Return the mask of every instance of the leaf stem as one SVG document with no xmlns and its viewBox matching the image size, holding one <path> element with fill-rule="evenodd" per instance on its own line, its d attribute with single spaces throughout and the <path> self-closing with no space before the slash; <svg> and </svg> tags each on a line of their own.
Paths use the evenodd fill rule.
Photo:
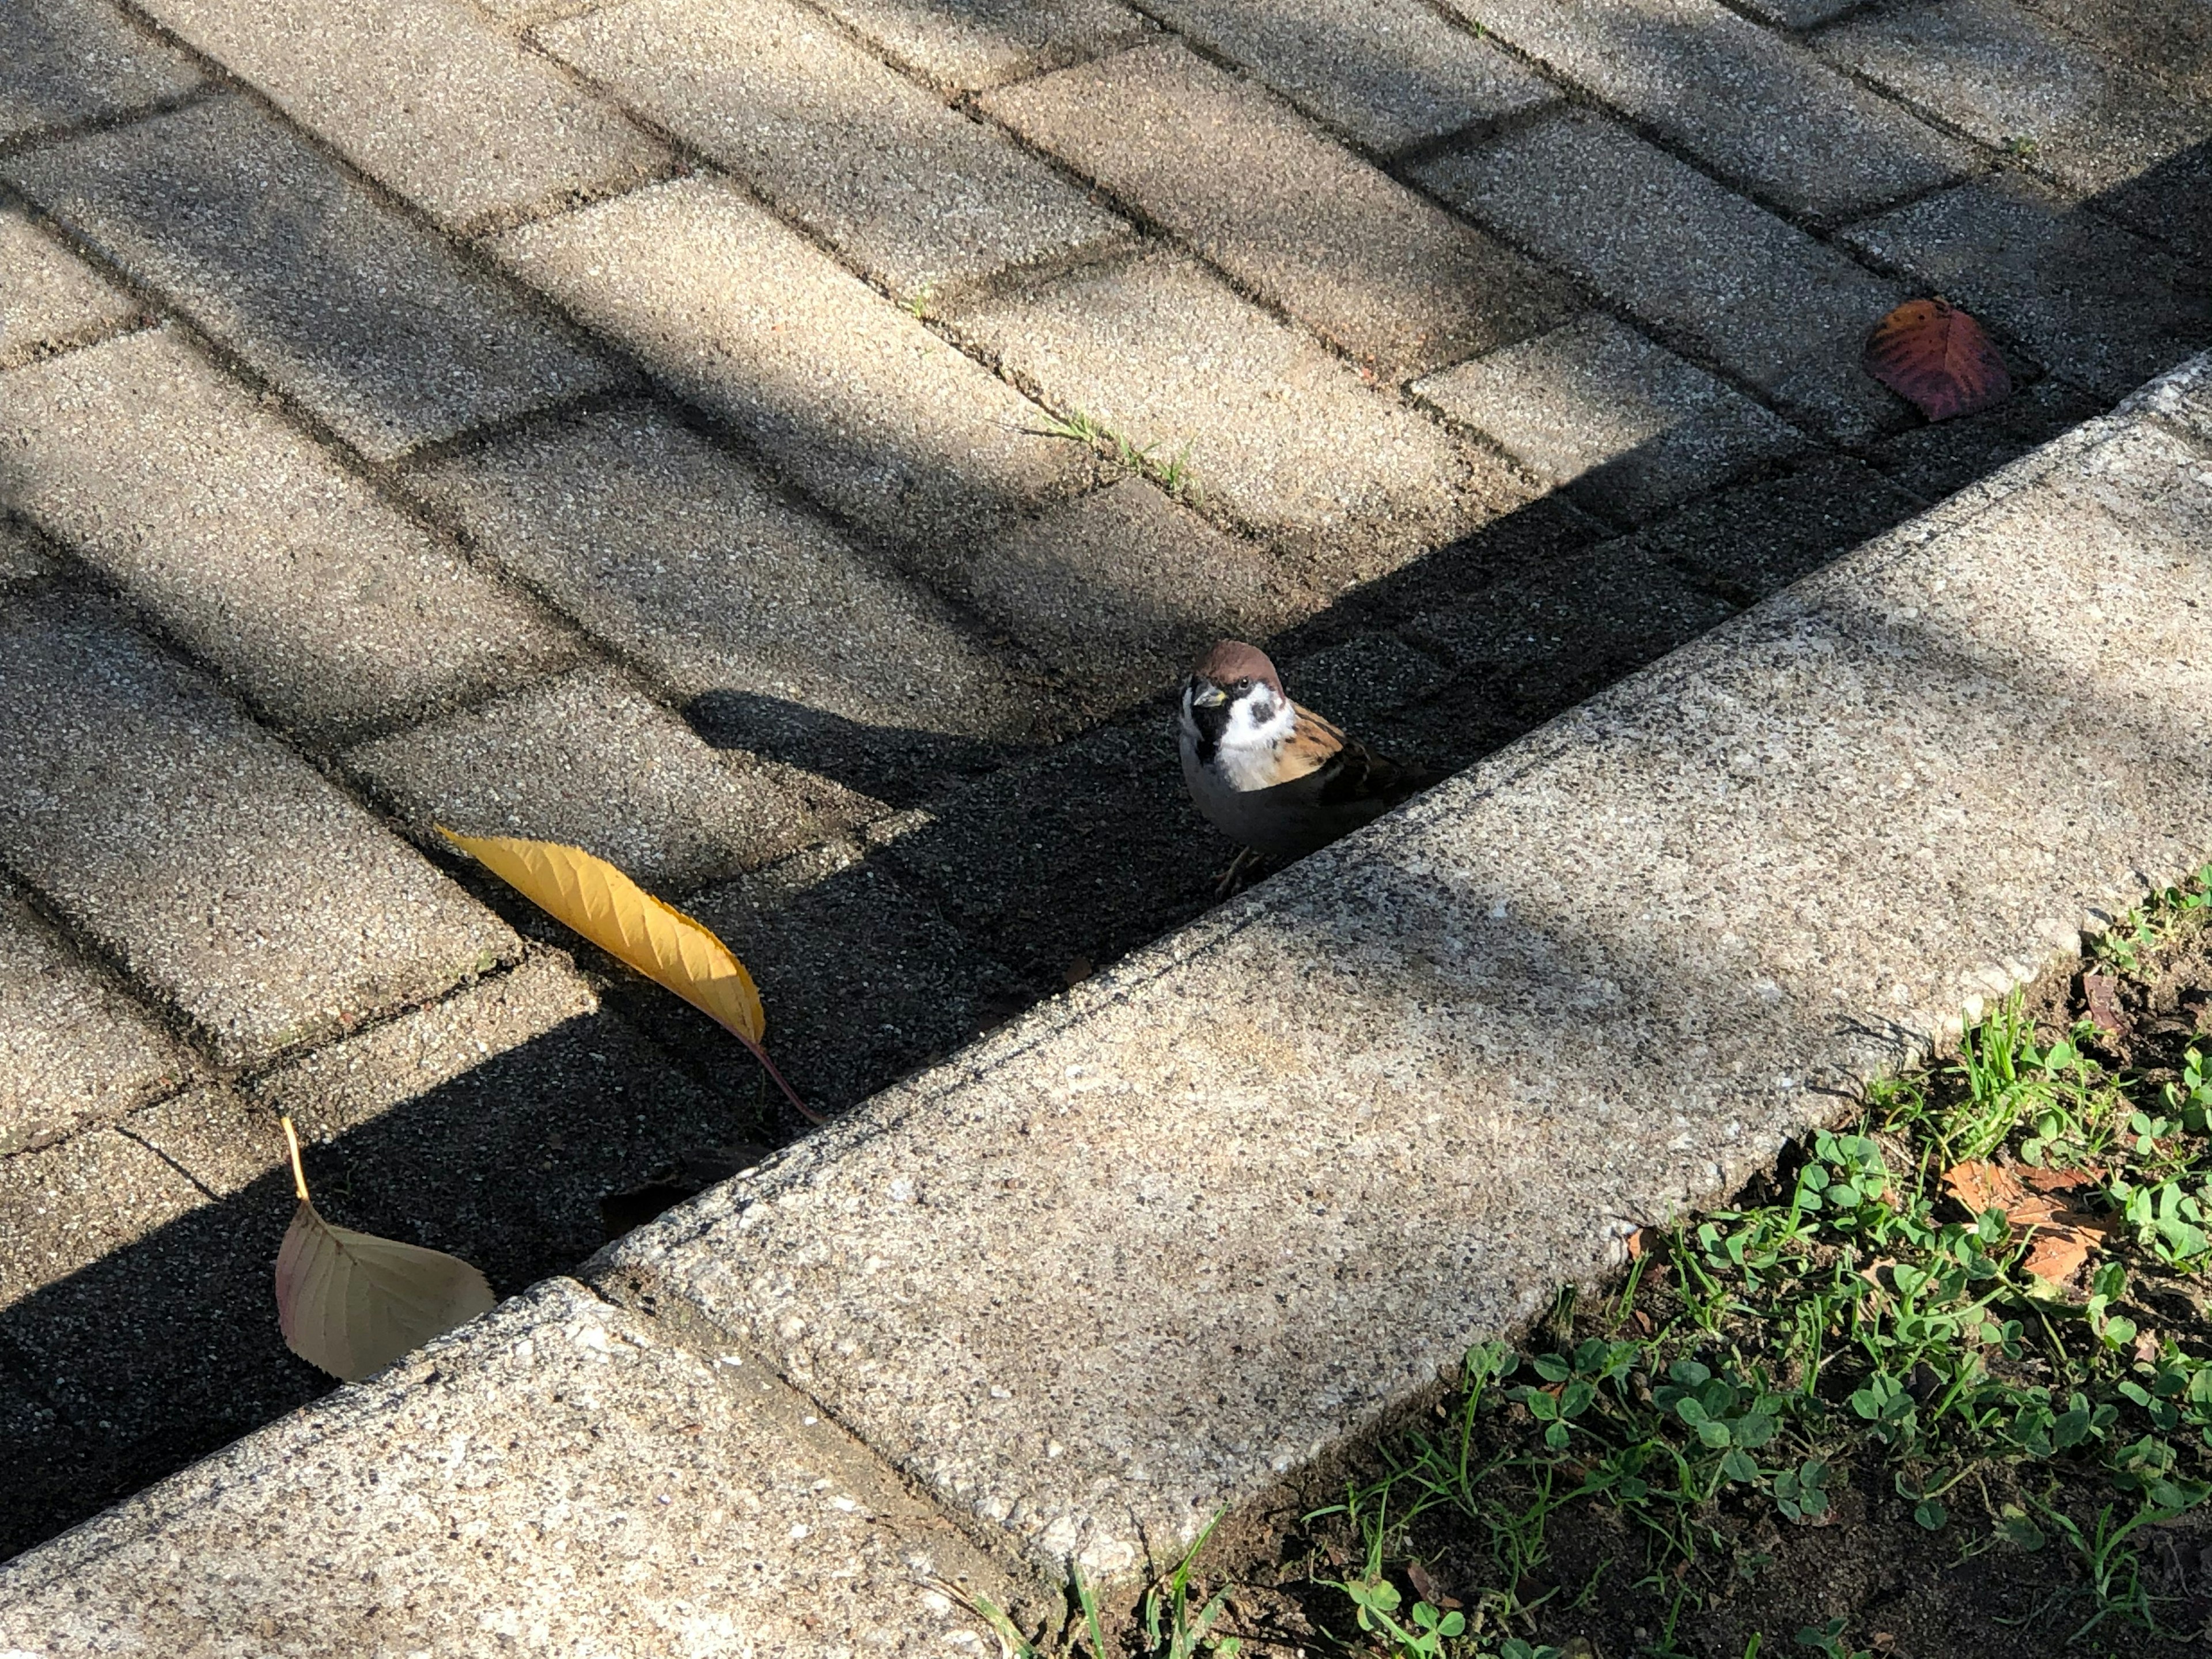
<svg viewBox="0 0 2212 1659">
<path fill-rule="evenodd" d="M 291 1117 L 289 1114 L 281 1115 L 280 1121 L 286 1141 L 297 1196 L 302 1204 L 310 1202 L 309 1191 L 305 1180 L 299 1143 Z"/>
<path fill-rule="evenodd" d="M 774 1065 L 761 1043 L 731 1027 L 725 1029 L 732 1029 L 802 1115 L 816 1125 L 825 1125 L 828 1120 L 805 1104 Z"/>
</svg>

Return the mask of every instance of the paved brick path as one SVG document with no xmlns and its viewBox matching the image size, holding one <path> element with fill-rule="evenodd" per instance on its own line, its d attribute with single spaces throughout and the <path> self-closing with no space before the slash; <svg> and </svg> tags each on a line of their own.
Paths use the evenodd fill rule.
<svg viewBox="0 0 2212 1659">
<path fill-rule="evenodd" d="M 1301 696 L 1407 757 L 1455 769 L 2077 419 L 2212 338 L 2212 15 L 2198 0 L 638 0 L 604 7 L 492 0 L 6 0 L 0 10 L 0 1551 L 21 1547 L 320 1390 L 276 1341 L 265 1276 L 289 1208 L 271 1108 L 301 1115 L 329 1208 L 351 1223 L 462 1251 L 508 1291 L 586 1255 L 603 1237 L 600 1200 L 690 1155 L 789 1133 L 726 1038 L 568 942 L 430 843 L 432 821 L 592 845 L 726 932 L 763 983 L 774 1048 L 811 1098 L 839 1108 L 1202 908 L 1228 853 L 1180 800 L 1163 695 L 1193 647 L 1227 630 L 1271 640 Z M 2029 383 L 1991 415 L 1929 429 L 1856 368 L 1865 331 L 1898 299 L 1933 290 L 1981 313 Z M 1079 416 L 1132 447 L 1061 436 Z"/>
</svg>

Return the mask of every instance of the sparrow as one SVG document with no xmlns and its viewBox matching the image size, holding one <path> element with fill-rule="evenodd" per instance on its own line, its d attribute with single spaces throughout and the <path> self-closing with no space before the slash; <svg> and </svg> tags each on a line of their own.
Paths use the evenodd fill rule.
<svg viewBox="0 0 2212 1659">
<path fill-rule="evenodd" d="M 1220 883 L 1223 892 L 1254 854 L 1290 860 L 1313 851 L 1373 820 L 1434 780 L 1373 753 L 1328 720 L 1290 699 L 1270 659 L 1249 643 L 1222 640 L 1204 653 L 1186 681 L 1181 701 L 1180 744 L 1184 778 L 1194 804 L 1212 824 L 1245 849 Z"/>
</svg>

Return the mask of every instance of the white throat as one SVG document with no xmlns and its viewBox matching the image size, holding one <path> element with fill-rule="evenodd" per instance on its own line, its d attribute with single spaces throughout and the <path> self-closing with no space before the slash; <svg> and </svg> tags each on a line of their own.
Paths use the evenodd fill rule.
<svg viewBox="0 0 2212 1659">
<path fill-rule="evenodd" d="M 1289 738 L 1296 725 L 1296 708 L 1288 699 L 1277 699 L 1266 685 L 1257 685 L 1231 704 L 1230 715 L 1215 755 L 1214 766 L 1231 788 L 1242 791 L 1268 787 L 1276 779 L 1280 747 Z"/>
</svg>

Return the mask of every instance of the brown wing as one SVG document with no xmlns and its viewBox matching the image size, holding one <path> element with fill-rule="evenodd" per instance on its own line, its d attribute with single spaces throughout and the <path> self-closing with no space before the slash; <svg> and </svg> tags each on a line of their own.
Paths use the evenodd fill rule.
<svg viewBox="0 0 2212 1659">
<path fill-rule="evenodd" d="M 1313 799 L 1321 805 L 1346 805 L 1369 802 L 1395 805 L 1435 781 L 1433 775 L 1393 762 L 1346 735 L 1337 726 L 1297 704 L 1298 720 L 1287 745 L 1289 757 L 1307 763 L 1291 771 L 1291 776 L 1311 775 L 1318 788 Z"/>
</svg>

